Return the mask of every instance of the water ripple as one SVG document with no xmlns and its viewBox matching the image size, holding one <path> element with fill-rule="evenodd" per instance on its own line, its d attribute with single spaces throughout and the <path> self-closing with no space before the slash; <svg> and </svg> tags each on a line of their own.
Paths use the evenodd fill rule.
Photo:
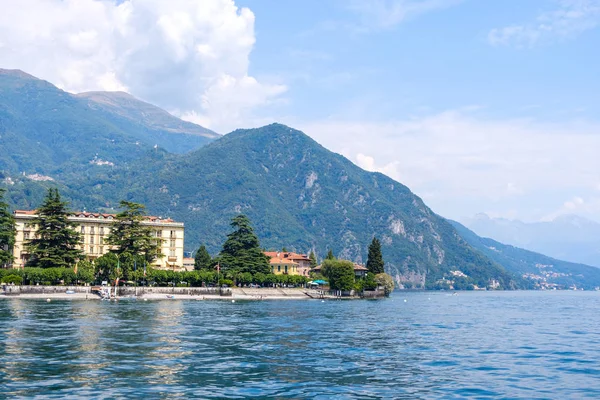
<svg viewBox="0 0 600 400">
<path fill-rule="evenodd" d="M 220 302 L 170 301 L 116 303 L 85 301 L 43 301 L 16 299 L 0 299 L 0 393 L 15 398 L 140 398 L 312 398 L 319 399 L 342 398 L 594 398 L 600 396 L 600 341 L 598 337 L 600 295 L 596 293 L 560 293 L 516 292 L 512 293 L 462 293 L 458 296 L 433 293 L 410 293 L 380 301 L 306 301 Z"/>
</svg>

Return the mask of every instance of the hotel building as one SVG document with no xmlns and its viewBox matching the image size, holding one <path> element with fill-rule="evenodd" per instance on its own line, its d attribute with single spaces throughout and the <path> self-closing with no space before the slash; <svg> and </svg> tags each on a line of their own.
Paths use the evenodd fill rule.
<svg viewBox="0 0 600 400">
<path fill-rule="evenodd" d="M 158 269 L 167 269 L 177 271 L 183 270 L 184 258 L 184 224 L 170 219 L 162 219 L 158 217 L 147 216 L 142 224 L 151 228 L 156 238 L 162 241 L 161 250 L 163 257 L 156 259 L 151 266 Z M 93 260 L 109 252 L 112 247 L 104 243 L 111 230 L 111 225 L 114 221 L 115 215 L 111 214 L 80 212 L 70 214 L 69 219 L 77 224 L 74 229 L 81 234 L 82 239 L 80 248 L 89 260 Z M 26 248 L 27 241 L 35 236 L 37 227 L 32 222 L 36 215 L 36 211 L 15 210 L 14 213 L 17 231 L 13 251 L 14 258 L 13 268 L 23 268 L 29 257 Z"/>
</svg>

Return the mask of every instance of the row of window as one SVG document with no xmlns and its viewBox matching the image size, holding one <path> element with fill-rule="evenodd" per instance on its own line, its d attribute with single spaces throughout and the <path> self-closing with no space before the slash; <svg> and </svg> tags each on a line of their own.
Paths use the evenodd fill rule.
<svg viewBox="0 0 600 400">
<path fill-rule="evenodd" d="M 284 273 L 288 273 L 288 266 L 284 266 Z M 281 272 L 281 265 L 278 265 L 277 267 L 277 271 L 280 272 Z M 296 267 L 292 267 L 292 271 L 294 272 L 296 271 Z M 275 268 L 273 265 L 272 270 L 272 272 L 275 272 Z"/>
</svg>

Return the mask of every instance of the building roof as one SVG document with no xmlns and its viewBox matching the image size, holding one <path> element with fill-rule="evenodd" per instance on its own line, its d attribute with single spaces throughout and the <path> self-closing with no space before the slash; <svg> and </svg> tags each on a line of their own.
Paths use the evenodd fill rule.
<svg viewBox="0 0 600 400">
<path fill-rule="evenodd" d="M 270 258 L 289 259 L 289 260 L 302 261 L 310 261 L 310 259 L 305 255 L 292 252 L 285 252 L 269 251 L 265 251 L 264 254 Z"/>
<path fill-rule="evenodd" d="M 110 219 L 114 219 L 116 216 L 116 214 L 102 213 L 96 213 L 76 211 L 73 211 L 68 213 L 71 216 L 81 218 L 91 218 Z M 145 220 L 152 222 L 171 223 L 176 222 L 169 218 L 163 219 L 161 217 L 153 216 L 145 216 Z M 36 215 L 38 210 L 16 210 L 12 213 L 15 215 Z"/>
</svg>

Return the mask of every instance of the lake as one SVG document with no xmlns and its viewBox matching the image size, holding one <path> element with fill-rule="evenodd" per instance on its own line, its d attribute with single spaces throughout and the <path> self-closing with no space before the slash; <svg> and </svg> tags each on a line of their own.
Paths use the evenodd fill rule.
<svg viewBox="0 0 600 400">
<path fill-rule="evenodd" d="M 185 301 L 171 300 L 142 302 L 58 301 L 50 302 L 13 298 L 0 300 L 0 396 L 16 397 L 185 398 L 458 398 L 600 398 L 600 292 L 566 292 L 460 292 L 457 296 L 447 292 L 395 293 L 390 299 L 371 301 Z"/>
</svg>

